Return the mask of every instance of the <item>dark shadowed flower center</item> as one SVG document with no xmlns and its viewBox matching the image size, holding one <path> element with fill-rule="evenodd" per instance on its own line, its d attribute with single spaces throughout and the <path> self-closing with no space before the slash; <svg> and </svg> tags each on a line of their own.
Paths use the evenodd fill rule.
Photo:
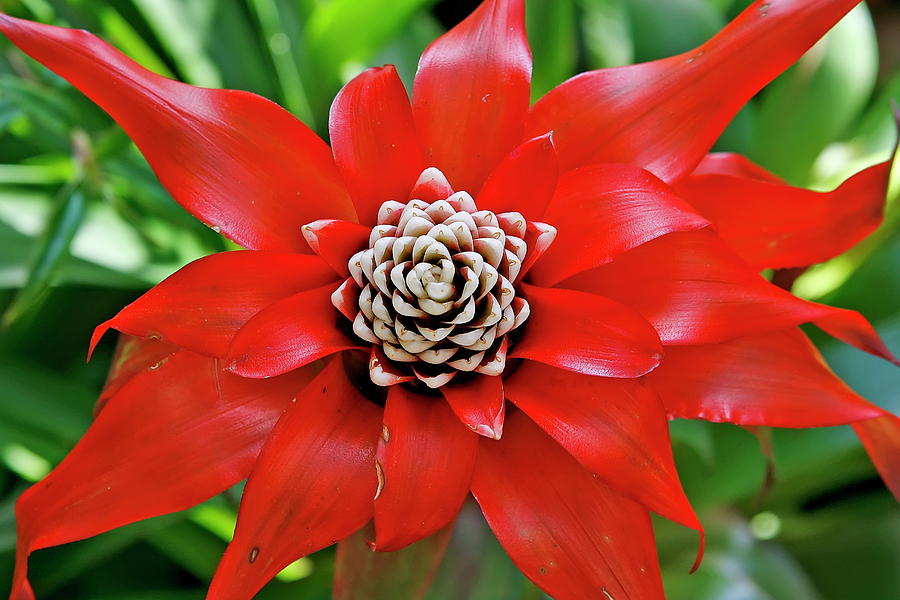
<svg viewBox="0 0 900 600">
<path fill-rule="evenodd" d="M 430 202 L 414 199 L 404 203 L 389 200 L 380 207 L 376 226 L 372 229 L 368 248 L 353 255 L 348 264 L 352 276 L 359 288 L 358 312 L 352 324 L 355 335 L 380 347 L 390 367 L 375 359 L 370 365 L 370 376 L 377 385 L 392 385 L 398 382 L 398 374 L 411 375 L 431 388 L 441 387 L 463 371 L 499 376 L 506 366 L 507 334 L 521 325 L 529 316 L 529 303 L 516 293 L 515 284 L 528 250 L 525 242 L 526 220 L 519 212 L 496 213 L 478 209 L 471 195 L 462 190 L 446 198 Z M 340 291 L 335 294 L 336 305 L 340 296 Z"/>
</svg>

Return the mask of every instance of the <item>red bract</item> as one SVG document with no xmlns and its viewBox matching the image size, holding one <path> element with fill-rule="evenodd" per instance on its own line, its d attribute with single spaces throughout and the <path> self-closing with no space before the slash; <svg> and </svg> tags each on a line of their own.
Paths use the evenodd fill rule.
<svg viewBox="0 0 900 600">
<path fill-rule="evenodd" d="M 173 197 L 205 223 L 248 249 L 204 257 L 172 275 L 97 329 L 92 345 L 111 327 L 126 335 L 91 430 L 56 469 L 18 502 L 18 559 L 12 598 L 30 598 L 25 564 L 31 551 L 91 536 L 133 521 L 190 507 L 247 478 L 236 530 L 209 591 L 211 600 L 246 600 L 295 559 L 347 538 L 374 520 L 373 549 L 392 552 L 447 528 L 470 491 L 510 557 L 535 583 L 560 600 L 605 597 L 650 599 L 663 597 L 649 510 L 703 532 L 677 478 L 668 436 L 667 417 L 692 418 L 750 426 L 809 427 L 853 423 L 891 489 L 900 486 L 899 420 L 860 398 L 832 374 L 797 325 L 810 322 L 860 349 L 896 361 L 871 327 L 858 313 L 804 301 L 762 279 L 758 269 L 804 266 L 836 256 L 870 233 L 881 219 L 890 162 L 866 169 L 829 194 L 792 188 L 739 156 L 707 154 L 713 142 L 744 102 L 794 61 L 857 3 L 853 0 L 786 0 L 755 3 L 711 41 L 689 53 L 650 63 L 580 74 L 529 108 L 531 60 L 524 28 L 524 0 L 487 0 L 468 19 L 429 46 L 420 62 L 411 101 L 393 67 L 369 69 L 350 82 L 335 99 L 330 118 L 331 148 L 280 107 L 246 92 L 200 89 L 155 76 L 90 34 L 0 16 L 0 28 L 15 44 L 81 89 L 122 124 Z"/>
</svg>

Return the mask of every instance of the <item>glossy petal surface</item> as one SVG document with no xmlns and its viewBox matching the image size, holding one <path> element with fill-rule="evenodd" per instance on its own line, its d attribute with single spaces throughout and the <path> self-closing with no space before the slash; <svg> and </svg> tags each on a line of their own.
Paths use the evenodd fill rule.
<svg viewBox="0 0 900 600">
<path fill-rule="evenodd" d="M 868 351 L 886 357 L 891 356 L 868 323 L 857 313 L 804 301 L 767 282 L 743 262 L 714 234 L 708 231 L 668 234 L 624 254 L 611 263 L 569 279 L 561 285 L 604 295 L 634 308 L 654 325 L 664 343 L 674 345 L 711 344 L 738 337 L 813 321 L 831 334 Z"/>
<path fill-rule="evenodd" d="M 149 368 L 153 367 L 169 357 L 180 349 L 179 347 L 155 338 L 138 337 L 120 333 L 115 353 L 106 380 L 95 408 L 95 413 L 99 412 L 107 400 L 113 396 L 136 375 Z"/>
<path fill-rule="evenodd" d="M 652 62 L 582 73 L 553 89 L 533 107 L 527 129 L 528 136 L 553 131 L 564 170 L 588 164 L 606 162 L 626 162 L 646 168 L 667 182 L 679 179 L 692 171 L 741 107 L 764 86 L 797 60 L 856 4 L 858 0 L 757 0 L 711 40 L 688 53 Z"/>
<path fill-rule="evenodd" d="M 0 29 L 22 50 L 73 84 L 113 117 L 137 145 L 164 186 L 176 200 L 198 218 L 246 248 L 302 252 L 306 247 L 297 230 L 302 224 L 325 217 L 355 220 L 355 213 L 327 145 L 310 130 L 288 112 L 260 96 L 240 91 L 199 88 L 164 78 L 146 70 L 98 38 L 86 32 L 53 27 L 0 15 Z"/>
<path fill-rule="evenodd" d="M 20 549 L 18 577 L 24 577 L 28 552 L 88 537 L 139 520 L 188 508 L 228 488 L 247 476 L 268 434 L 294 394 L 311 379 L 307 371 L 299 371 L 263 382 L 240 378 L 222 370 L 219 361 L 181 350 L 154 368 L 135 375 L 107 403 L 81 441 L 51 474 L 23 494 L 17 504 Z"/>
<path fill-rule="evenodd" d="M 531 56 L 525 32 L 524 0 L 486 0 L 467 18 L 428 47 L 420 59 L 413 92 L 413 111 L 416 124 L 426 149 L 426 162 L 443 170 L 454 188 L 476 194 L 491 171 L 520 140 L 530 101 Z M 544 130 L 531 137 L 548 133 Z"/>
<path fill-rule="evenodd" d="M 372 517 L 372 498 L 376 490 L 375 444 L 381 425 L 379 408 L 364 398 L 348 380 L 341 360 L 337 357 L 300 393 L 271 433 L 248 480 L 241 503 L 235 535 L 220 564 L 208 595 L 208 600 L 248 600 L 284 567 L 300 557 L 335 543 L 363 526 Z"/>
<path fill-rule="evenodd" d="M 187 265 L 151 289 L 112 318 L 96 328 L 91 343 L 93 347 L 110 328 L 136 336 L 150 336 L 210 356 L 224 356 L 237 331 L 252 317 L 266 307 L 293 294 L 337 280 L 335 273 L 318 257 L 300 254 L 250 251 L 234 251 L 215 254 L 201 258 Z"/>
<path fill-rule="evenodd" d="M 535 264 L 531 271 L 532 280 L 541 285 L 552 285 L 579 272 L 607 263 L 622 253 L 667 233 L 700 229 L 710 223 L 684 202 L 665 184 L 649 172 L 629 165 L 608 164 L 586 167 L 572 171 L 560 177 L 556 192 L 543 218 L 558 230 L 557 238 L 542 259 Z"/>
<path fill-rule="evenodd" d="M 227 355 L 226 362 L 230 371 L 245 377 L 262 378 L 281 374 L 337 352 L 358 347 L 360 343 L 338 329 L 338 319 L 343 318 L 335 309 L 331 302 L 331 296 L 335 289 L 334 284 L 295 294 L 271 305 L 248 321 L 235 336 Z"/>
<path fill-rule="evenodd" d="M 606 298 L 588 293 L 570 290 L 522 285 L 532 310 L 523 335 L 513 348 L 511 357 L 531 360 L 584 374 L 611 377 L 639 377 L 656 367 L 662 357 L 662 347 L 655 331 L 638 313 L 628 307 Z"/>
<path fill-rule="evenodd" d="M 388 200 L 403 201 L 425 167 L 424 153 L 417 134 L 407 93 L 394 66 L 366 70 L 350 81 L 336 97 L 331 109 L 329 121 L 330 137 L 336 162 L 347 184 L 361 223 L 371 226 L 375 224 L 379 205 Z"/>
<path fill-rule="evenodd" d="M 500 439 L 502 435 L 505 416 L 505 402 L 503 382 L 501 376 L 475 375 L 472 379 L 461 384 L 450 384 L 442 387 L 441 392 L 455 414 L 465 425 L 480 435 L 494 439 Z"/>
<path fill-rule="evenodd" d="M 725 175 L 758 181 L 782 184 L 786 183 L 782 179 L 740 154 L 728 152 L 715 152 L 706 154 L 691 175 L 695 176 L 710 175 Z"/>
<path fill-rule="evenodd" d="M 481 440 L 472 490 L 492 530 L 513 561 L 532 581 L 557 600 L 582 600 L 590 598 L 625 600 L 662 600 L 664 596 L 649 513 L 641 505 L 616 493 L 597 480 L 521 412 L 510 415 L 505 436 L 501 441 Z"/>
<path fill-rule="evenodd" d="M 530 219 L 539 219 L 544 214 L 556 188 L 559 169 L 551 134 L 546 134 L 525 142 L 513 150 L 493 171 L 476 198 L 476 203 L 479 209 L 492 211 L 496 213 L 509 212 L 518 212 Z"/>
<path fill-rule="evenodd" d="M 525 363 L 506 383 L 507 396 L 588 470 L 617 492 L 628 496 L 661 515 L 700 531 L 701 526 L 682 489 L 672 456 L 665 410 L 657 394 L 642 380 L 614 379 L 582 375 L 534 363 Z"/>
<path fill-rule="evenodd" d="M 857 395 L 830 370 L 814 346 L 799 329 L 791 328 L 738 338 L 718 344 L 699 346 L 667 347 L 665 360 L 648 378 L 661 397 L 669 413 L 674 417 L 733 423 L 746 426 L 796 427 L 823 427 L 850 423 L 879 416 L 883 412 Z"/>
<path fill-rule="evenodd" d="M 390 387 L 384 415 L 384 426 L 378 446 L 378 458 L 382 479 L 375 503 L 375 548 L 382 551 L 398 550 L 445 527 L 457 514 L 468 492 L 474 467 L 478 436 L 462 425 L 447 405 L 438 398 L 417 394 L 400 385 Z"/>
<path fill-rule="evenodd" d="M 302 233 L 313 252 L 328 264 L 335 272 L 344 277 L 349 276 L 348 259 L 360 250 L 366 248 L 372 229 L 352 222 L 327 219 L 329 220 L 319 220 L 302 226 Z"/>
<path fill-rule="evenodd" d="M 702 214 L 713 222 L 719 235 L 746 261 L 755 268 L 781 268 L 803 266 L 825 261 L 846 251 L 874 231 L 882 221 L 891 162 L 887 161 L 861 171 L 830 192 L 816 192 L 773 182 L 725 174 L 713 174 L 708 164 L 701 175 L 691 175 L 676 187 L 678 193 Z M 733 165 L 723 165 L 725 169 L 731 170 Z"/>
</svg>

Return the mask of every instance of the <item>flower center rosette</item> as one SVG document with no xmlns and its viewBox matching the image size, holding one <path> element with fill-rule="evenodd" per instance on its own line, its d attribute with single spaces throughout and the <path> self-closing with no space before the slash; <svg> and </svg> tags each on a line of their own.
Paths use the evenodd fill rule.
<svg viewBox="0 0 900 600">
<path fill-rule="evenodd" d="M 356 336 L 381 348 L 369 364 L 371 381 L 383 387 L 417 379 L 430 388 L 439 388 L 461 373 L 475 372 L 498 377 L 505 370 L 509 333 L 522 325 L 531 313 L 527 300 L 517 293 L 514 283 L 522 273 L 528 249 L 525 239 L 527 222 L 520 212 L 497 213 L 478 209 L 472 195 L 461 191 L 431 202 L 414 198 L 405 203 L 393 200 L 382 203 L 367 248 L 351 256 L 348 265 L 355 291 L 349 279 L 333 294 L 333 303 L 340 309 L 346 306 L 347 294 L 358 290 L 357 310 L 351 326 Z M 423 180 L 434 176 L 427 172 L 423 173 Z"/>
</svg>

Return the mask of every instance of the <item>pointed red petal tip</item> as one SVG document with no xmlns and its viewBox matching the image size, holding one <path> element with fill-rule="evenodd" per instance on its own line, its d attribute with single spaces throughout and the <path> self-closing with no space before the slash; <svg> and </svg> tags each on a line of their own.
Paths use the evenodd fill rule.
<svg viewBox="0 0 900 600">
<path fill-rule="evenodd" d="M 336 163 L 342 174 L 355 204 L 360 223 L 374 226 L 380 205 L 387 199 L 401 200 L 425 167 L 425 154 L 416 131 L 409 99 L 405 88 L 394 67 L 389 65 L 383 68 L 373 68 L 365 71 L 349 82 L 336 96 L 329 115 L 329 132 Z"/>
<path fill-rule="evenodd" d="M 566 170 L 587 164 L 606 162 L 626 162 L 643 166 L 668 182 L 678 180 L 692 170 L 740 108 L 764 86 L 795 62 L 852 8 L 859 0 L 757 0 L 712 39 L 695 49 L 683 54 L 651 62 L 582 73 L 556 87 L 533 106 L 526 132 L 542 132 L 552 127 L 558 129 L 561 163 Z M 647 139 L 656 140 L 653 144 L 640 143 Z M 742 77 L 733 77 L 737 69 Z"/>
<path fill-rule="evenodd" d="M 456 517 L 468 493 L 476 460 L 478 437 L 460 423 L 446 404 L 410 391 L 401 386 L 392 386 L 389 392 L 384 414 L 382 434 L 378 443 L 376 469 L 379 475 L 379 489 L 375 496 L 376 549 L 380 551 L 395 551 L 444 528 Z"/>
<path fill-rule="evenodd" d="M 660 338 L 653 326 L 635 310 L 608 298 L 584 292 L 559 288 L 546 288 L 525 284 L 522 288 L 531 307 L 529 323 L 520 341 L 515 345 L 511 357 L 539 362 L 581 374 L 617 378 L 636 378 L 645 375 L 658 367 L 664 355 Z"/>
<path fill-rule="evenodd" d="M 409 199 L 418 199 L 428 202 L 445 199 L 453 194 L 453 189 L 443 172 L 434 166 L 424 169 L 409 194 Z"/>
<path fill-rule="evenodd" d="M 442 169 L 457 188 L 477 194 L 491 170 L 520 142 L 530 103 L 531 56 L 526 35 L 524 0 L 489 0 L 484 2 L 461 23 L 430 44 L 421 56 L 413 88 L 413 112 L 416 125 L 430 161 Z"/>
<path fill-rule="evenodd" d="M 610 262 L 627 251 L 672 232 L 698 230 L 709 226 L 710 222 L 674 193 L 673 189 L 649 172 L 636 166 L 620 164 L 604 164 L 583 167 L 561 175 L 543 219 L 558 228 L 556 240 L 543 258 L 531 271 L 531 280 L 538 285 L 552 286 L 573 275 Z"/>
<path fill-rule="evenodd" d="M 4 32 L 20 49 L 74 85 L 113 118 L 141 150 L 163 186 L 194 216 L 248 249 L 307 252 L 306 243 L 295 233 L 298 225 L 324 216 L 355 220 L 356 213 L 327 144 L 293 115 L 267 99 L 244 91 L 202 88 L 171 80 L 148 71 L 99 38 L 86 32 L 6 17 L 0 23 Z"/>
<path fill-rule="evenodd" d="M 90 537 L 140 520 L 190 508 L 247 477 L 270 430 L 290 403 L 290 398 L 311 379 L 309 371 L 299 371 L 260 383 L 221 372 L 218 361 L 180 350 L 157 368 L 141 370 L 120 386 L 74 449 L 44 480 L 25 491 L 16 503 L 16 517 L 19 533 L 16 586 L 23 585 L 29 552 Z"/>
<path fill-rule="evenodd" d="M 342 361 L 335 358 L 297 397 L 297 402 L 290 404 L 267 439 L 245 487 L 234 536 L 225 553 L 210 586 L 208 600 L 249 600 L 272 578 L 286 566 L 301 557 L 331 545 L 359 530 L 372 518 L 372 498 L 376 485 L 372 464 L 375 458 L 375 441 L 381 426 L 381 410 L 361 395 L 347 377 Z"/>
<path fill-rule="evenodd" d="M 332 284 L 289 296 L 271 305 L 254 316 L 235 335 L 224 360 L 228 371 L 248 378 L 264 378 L 282 374 L 343 350 L 362 349 L 357 340 L 351 339 L 337 328 L 337 320 L 344 318 L 336 312 L 331 299 L 335 290 Z"/>
<path fill-rule="evenodd" d="M 829 369 L 815 347 L 798 328 L 791 328 L 743 337 L 717 344 L 694 346 L 669 347 L 665 363 L 648 377 L 648 381 L 662 398 L 669 415 L 678 418 L 725 422 L 746 426 L 795 427 L 801 428 L 835 426 L 862 421 L 883 415 L 883 411 L 857 395 Z"/>
<path fill-rule="evenodd" d="M 477 424 L 472 426 L 473 431 L 481 436 L 496 440 L 500 440 L 502 438 L 503 428 L 503 421 L 502 416 L 498 415 L 498 418 L 495 418 L 491 426 L 489 426 L 482 424 Z"/>
<path fill-rule="evenodd" d="M 348 259 L 358 251 L 366 247 L 371 233 L 371 228 L 351 222 L 332 219 L 322 219 L 301 226 L 302 235 L 314 253 L 327 263 L 335 272 L 344 277 L 349 275 Z"/>
<path fill-rule="evenodd" d="M 489 525 L 508 554 L 521 571 L 552 597 L 567 600 L 588 598 L 660 600 L 664 597 L 649 513 L 643 506 L 618 494 L 594 477 L 528 419 L 522 411 L 511 413 L 504 439 L 498 442 L 482 440 L 471 489 Z"/>
<path fill-rule="evenodd" d="M 705 552 L 706 538 L 705 532 L 702 528 L 698 530 L 699 539 L 697 557 L 696 555 L 695 561 L 690 570 L 689 573 L 692 574 L 696 572 L 700 566 L 704 557 Z"/>
<path fill-rule="evenodd" d="M 522 214 L 528 219 L 539 219 L 545 212 L 556 190 L 559 173 L 558 161 L 551 133 L 547 133 L 522 143 L 506 156 L 491 174 L 477 196 L 476 203 L 480 209 L 490 210 L 498 213 L 515 211 Z"/>
<path fill-rule="evenodd" d="M 111 322 L 114 319 L 110 319 L 99 325 L 95 328 L 92 334 L 86 358 L 86 362 L 90 362 L 97 345 L 105 334 L 111 327 Z M 1 12 L 0 16 L 2 16 Z"/>
<path fill-rule="evenodd" d="M 854 429 L 885 484 L 895 497 L 900 502 L 900 417 L 889 415 L 854 424 Z"/>
<path fill-rule="evenodd" d="M 479 375 L 462 385 L 448 385 L 441 388 L 444 397 L 455 414 L 464 425 L 479 435 L 491 439 L 498 440 L 502 437 L 505 418 L 505 397 L 502 378 L 488 375 Z"/>
</svg>

